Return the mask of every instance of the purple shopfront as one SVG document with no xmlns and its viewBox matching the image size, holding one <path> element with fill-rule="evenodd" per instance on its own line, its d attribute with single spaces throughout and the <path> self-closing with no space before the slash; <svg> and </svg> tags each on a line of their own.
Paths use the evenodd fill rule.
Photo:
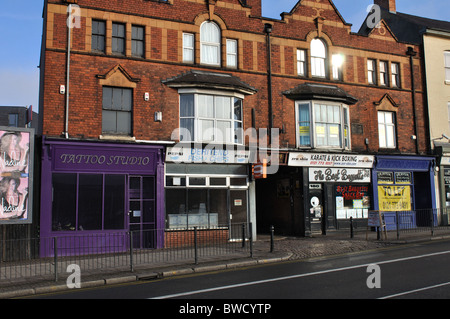
<svg viewBox="0 0 450 319">
<path fill-rule="evenodd" d="M 41 256 L 53 256 L 56 244 L 59 255 L 87 254 L 125 251 L 130 245 L 129 239 L 133 238 L 133 248 L 160 248 L 164 246 L 164 166 L 163 157 L 164 147 L 144 144 L 119 144 L 96 142 L 84 142 L 56 139 L 44 139 L 42 157 L 41 202 Z"/>
</svg>

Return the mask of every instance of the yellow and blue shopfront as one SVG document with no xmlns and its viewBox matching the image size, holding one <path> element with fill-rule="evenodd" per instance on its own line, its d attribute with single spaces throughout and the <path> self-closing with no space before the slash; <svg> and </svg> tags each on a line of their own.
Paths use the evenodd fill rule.
<svg viewBox="0 0 450 319">
<path fill-rule="evenodd" d="M 435 157 L 417 156 L 381 156 L 376 156 L 375 162 L 372 172 L 374 209 L 384 212 L 384 216 L 387 230 L 399 228 L 406 228 L 428 226 L 432 223 L 437 224 L 438 217 L 437 214 L 435 195 L 435 171 L 436 164 Z"/>
</svg>

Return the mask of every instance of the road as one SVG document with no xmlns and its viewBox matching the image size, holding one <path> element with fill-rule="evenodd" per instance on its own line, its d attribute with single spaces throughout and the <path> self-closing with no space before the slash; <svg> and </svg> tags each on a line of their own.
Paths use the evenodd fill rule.
<svg viewBox="0 0 450 319">
<path fill-rule="evenodd" d="M 263 314 L 272 311 L 256 305 L 261 304 L 265 305 L 275 299 L 393 299 L 404 298 L 413 299 L 450 298 L 450 241 L 435 241 L 361 253 L 280 263 L 276 264 L 250 267 L 245 269 L 221 271 L 211 273 L 190 275 L 165 279 L 91 289 L 77 289 L 64 293 L 36 296 L 38 298 L 65 298 L 74 299 L 79 298 L 88 299 L 92 298 L 125 299 L 179 299 L 174 311 L 188 311 L 190 306 L 201 303 L 198 299 L 208 300 L 221 299 L 222 303 L 213 310 L 220 312 L 231 310 L 222 305 L 225 299 L 231 300 L 234 304 L 241 305 L 248 304 L 246 308 L 240 308 L 240 311 L 255 312 L 259 311 Z M 207 311 L 207 308 L 192 309 L 194 311 Z M 188 299 L 194 299 L 189 306 Z"/>
</svg>

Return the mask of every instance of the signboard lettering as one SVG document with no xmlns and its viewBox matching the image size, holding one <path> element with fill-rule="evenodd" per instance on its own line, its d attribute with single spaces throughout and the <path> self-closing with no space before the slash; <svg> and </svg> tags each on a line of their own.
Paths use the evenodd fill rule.
<svg viewBox="0 0 450 319">
<path fill-rule="evenodd" d="M 350 169 L 322 168 L 309 168 L 309 182 L 338 182 L 361 183 L 370 183 L 370 169 Z"/>
</svg>

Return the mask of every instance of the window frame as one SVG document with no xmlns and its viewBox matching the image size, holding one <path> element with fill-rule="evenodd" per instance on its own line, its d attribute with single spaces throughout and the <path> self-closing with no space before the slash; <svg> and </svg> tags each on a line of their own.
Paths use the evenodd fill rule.
<svg viewBox="0 0 450 319">
<path fill-rule="evenodd" d="M 445 82 L 446 84 L 450 84 L 450 51 L 444 51 L 444 69 L 445 73 L 444 74 L 445 78 Z"/>
<path fill-rule="evenodd" d="M 379 85 L 384 87 L 388 87 L 389 85 L 389 63 L 386 61 L 379 61 Z"/>
<path fill-rule="evenodd" d="M 307 76 L 307 66 L 308 68 L 307 59 L 307 53 L 305 49 L 297 49 L 296 55 L 297 69 L 297 75 L 303 77 Z"/>
<path fill-rule="evenodd" d="M 368 83 L 372 85 L 377 85 L 378 81 L 377 74 L 377 61 L 374 59 L 367 59 L 367 71 Z M 371 63 L 371 68 L 369 67 L 370 65 Z"/>
<path fill-rule="evenodd" d="M 102 20 L 94 19 L 92 20 L 91 33 L 91 50 L 92 52 L 101 53 L 105 53 L 106 51 L 106 21 Z M 103 26 L 103 30 L 104 32 L 102 33 L 98 31 L 98 27 L 96 28 L 98 32 L 94 32 L 94 24 L 97 24 L 95 23 L 102 24 Z M 99 43 L 102 43 L 102 49 L 98 49 L 99 47 Z M 95 44 L 95 49 L 94 47 Z"/>
<path fill-rule="evenodd" d="M 134 93 L 132 88 L 123 87 L 103 86 L 102 89 L 102 134 L 106 135 L 129 136 L 133 136 L 133 93 Z M 104 122 L 105 112 L 115 112 L 116 124 L 116 130 L 114 131 L 105 130 L 104 126 Z M 120 132 L 118 129 L 118 115 L 119 111 L 122 114 L 126 113 L 129 114 L 129 132 Z M 113 107 L 114 95 L 114 90 L 122 90 L 122 103 L 120 109 Z M 126 90 L 130 92 L 130 107 L 129 105 L 130 110 L 126 110 L 122 109 L 124 105 L 123 96 L 123 92 Z M 105 89 L 109 88 L 112 90 L 111 97 L 111 107 L 107 108 L 105 105 Z"/>
<path fill-rule="evenodd" d="M 297 148 L 318 149 L 332 149 L 351 150 L 350 112 L 350 108 L 348 104 L 316 100 L 299 100 L 295 102 L 295 113 L 296 145 Z M 339 146 L 331 145 L 318 145 L 317 138 L 317 126 L 321 123 L 316 120 L 315 108 L 317 105 L 323 105 L 335 107 L 339 107 Z M 307 127 L 305 126 L 300 126 L 299 123 L 308 123 L 308 120 L 300 121 L 300 113 L 299 106 L 301 105 L 306 106 L 307 104 L 309 115 L 309 144 L 301 144 L 300 127 Z M 330 124 L 331 122 L 321 122 L 326 124 Z M 328 132 L 326 132 L 326 133 L 328 137 Z"/>
<path fill-rule="evenodd" d="M 396 62 L 391 62 L 391 69 L 390 67 L 391 75 L 391 83 L 392 87 L 397 88 L 401 88 L 400 71 L 400 63 Z"/>
<path fill-rule="evenodd" d="M 333 54 L 331 58 L 332 58 L 332 70 L 333 80 L 338 81 L 343 81 L 343 75 L 344 61 L 345 59 L 343 55 L 341 54 Z M 342 60 L 340 64 L 341 65 L 336 65 L 334 59 L 337 59 L 338 57 Z"/>
<path fill-rule="evenodd" d="M 397 147 L 397 139 L 396 118 L 396 112 L 380 110 L 377 111 L 378 134 L 378 136 L 379 143 L 378 144 L 380 149 L 396 149 Z M 393 128 L 392 144 L 393 144 L 391 147 L 389 144 L 388 131 L 387 129 L 388 127 Z M 384 147 L 381 143 L 381 139 L 382 135 L 380 133 L 380 126 L 384 127 L 385 136 L 384 141 Z M 390 114 L 392 117 L 392 123 L 386 123 L 386 114 Z M 380 114 L 384 114 L 383 115 L 384 122 L 380 124 Z"/>
<path fill-rule="evenodd" d="M 132 25 L 131 42 L 131 53 L 133 57 L 145 58 L 145 50 L 146 52 L 145 45 L 145 41 L 146 33 L 145 26 L 137 25 Z M 137 29 L 141 29 L 142 31 L 142 39 L 139 39 L 135 37 L 135 32 L 133 32 Z M 142 53 L 136 52 L 136 50 L 135 46 L 140 43 L 142 44 Z"/>
<path fill-rule="evenodd" d="M 227 68 L 237 69 L 238 67 L 238 41 L 235 39 L 226 39 L 226 54 L 227 60 L 226 58 Z M 234 43 L 234 50 L 230 50 L 232 51 L 228 50 L 231 49 L 231 45 L 228 44 L 230 43 Z M 232 65 L 231 63 L 230 65 L 229 61 L 233 61 Z"/>
<path fill-rule="evenodd" d="M 328 78 L 328 69 L 327 65 L 328 57 L 328 49 L 325 41 L 320 38 L 316 38 L 311 40 L 310 47 L 310 55 L 311 55 L 310 59 L 311 63 L 311 76 L 318 78 Z M 318 47 L 314 47 L 314 43 L 320 43 L 322 44 L 324 53 L 323 56 L 317 53 Z M 322 48 L 319 49 L 322 50 Z"/>
<path fill-rule="evenodd" d="M 237 93 L 231 93 L 211 90 L 191 89 L 179 89 L 179 113 L 180 142 L 214 143 L 236 145 L 244 145 L 243 124 L 243 107 L 244 95 Z M 230 98 L 230 118 L 223 118 L 217 117 L 216 110 L 216 100 L 221 97 Z M 212 117 L 204 116 L 200 116 L 199 108 L 200 104 L 199 100 L 200 96 L 207 96 L 213 98 L 214 107 Z M 193 95 L 193 114 L 182 116 L 181 106 L 181 99 L 182 95 Z M 201 121 L 213 121 L 213 140 L 207 140 L 203 138 L 204 133 L 201 126 Z M 217 139 L 218 135 L 216 130 L 220 127 L 216 124 L 219 122 L 226 122 L 230 123 L 230 129 L 229 136 L 224 135 L 228 132 L 221 132 L 222 139 Z M 190 131 L 190 139 L 184 139 L 189 137 L 184 135 L 184 126 L 180 125 L 183 119 L 194 121 L 192 126 L 193 134 Z M 240 119 L 236 119 L 236 114 L 235 105 L 239 101 Z"/>
<path fill-rule="evenodd" d="M 206 65 L 217 66 L 221 66 L 221 30 L 218 24 L 212 21 L 204 21 L 200 27 L 200 63 Z M 204 47 L 209 47 L 216 48 L 217 52 L 215 56 L 213 61 L 209 61 L 205 56 Z M 218 42 L 212 41 L 208 41 L 204 38 L 207 37 L 206 32 L 212 32 L 212 29 L 208 30 L 205 29 L 208 25 L 214 28 L 217 33 L 211 36 L 213 37 L 218 36 Z"/>
<path fill-rule="evenodd" d="M 111 45 L 111 50 L 112 54 L 124 56 L 126 53 L 126 24 L 117 22 L 113 22 L 112 25 L 112 33 L 111 38 L 112 36 Z M 123 27 L 123 36 L 120 35 L 120 31 L 119 29 L 115 30 L 115 26 L 116 27 L 118 28 Z M 117 44 L 117 48 L 115 50 L 115 40 L 117 41 L 116 46 Z M 115 31 L 119 32 L 117 33 L 119 34 L 115 34 Z M 121 42 L 122 40 L 122 44 L 120 44 Z"/>
<path fill-rule="evenodd" d="M 195 62 L 195 36 L 193 33 L 183 32 L 182 37 L 183 54 L 182 55 L 183 63 L 187 63 L 192 64 Z M 184 53 L 188 50 L 191 54 L 191 58 L 187 58 L 188 56 Z M 186 38 L 189 37 L 191 41 L 192 44 L 188 43 L 187 44 Z"/>
</svg>

